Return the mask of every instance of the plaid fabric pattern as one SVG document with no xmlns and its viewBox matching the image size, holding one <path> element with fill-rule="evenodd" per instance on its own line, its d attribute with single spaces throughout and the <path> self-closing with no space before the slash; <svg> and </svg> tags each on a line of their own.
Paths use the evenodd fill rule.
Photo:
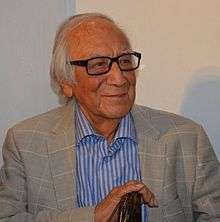
<svg viewBox="0 0 220 222">
<path fill-rule="evenodd" d="M 92 221 L 94 208 L 76 208 L 75 174 L 75 134 L 72 103 L 68 105 L 48 112 L 39 116 L 26 120 L 9 129 L 3 148 L 4 164 L 0 172 L 0 222 L 6 221 L 33 222 L 53 222 Z M 209 141 L 202 127 L 187 119 L 176 115 L 140 106 L 134 106 L 132 110 L 137 136 L 143 182 L 155 193 L 159 203 L 159 208 L 149 208 L 148 215 L 148 222 L 179 222 L 208 221 L 215 222 L 220 221 L 220 166 Z"/>
</svg>

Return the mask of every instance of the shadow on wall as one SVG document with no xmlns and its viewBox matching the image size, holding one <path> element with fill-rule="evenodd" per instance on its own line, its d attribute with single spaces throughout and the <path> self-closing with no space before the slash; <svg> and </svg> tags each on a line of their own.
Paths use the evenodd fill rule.
<svg viewBox="0 0 220 222">
<path fill-rule="evenodd" d="M 195 74 L 185 94 L 180 112 L 183 115 L 194 120 L 199 123 L 203 125 L 209 137 L 217 155 L 220 161 L 220 67 L 205 67 L 205 68 L 198 70 Z"/>
</svg>

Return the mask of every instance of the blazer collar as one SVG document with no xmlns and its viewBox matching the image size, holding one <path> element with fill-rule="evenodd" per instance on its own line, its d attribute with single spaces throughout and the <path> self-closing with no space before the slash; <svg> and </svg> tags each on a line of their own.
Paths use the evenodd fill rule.
<svg viewBox="0 0 220 222">
<path fill-rule="evenodd" d="M 138 105 L 134 105 L 131 110 L 132 115 L 133 117 L 138 139 L 139 140 L 144 136 L 148 136 L 156 140 L 158 139 L 160 135 L 160 131 L 154 126 L 151 120 L 150 112 L 150 108 L 144 107 Z"/>
<path fill-rule="evenodd" d="M 133 117 L 137 132 L 138 135 L 150 135 L 154 138 L 157 139 L 160 135 L 160 131 L 156 129 L 151 121 L 150 113 L 150 109 L 145 107 L 145 112 L 143 112 L 140 106 L 136 105 L 134 105 L 131 110 L 132 116 Z M 60 112 L 59 114 L 60 118 L 54 126 L 52 130 L 52 133 L 57 134 L 62 134 L 67 132 L 70 131 L 74 132 L 75 128 L 74 124 L 75 118 L 74 114 L 75 106 L 75 100 L 73 99 L 65 106 L 60 108 Z"/>
<path fill-rule="evenodd" d="M 75 100 L 70 100 L 65 106 L 61 107 L 60 108 L 60 112 L 59 114 L 60 118 L 57 122 L 52 129 L 52 133 L 57 134 L 62 134 L 67 132 L 68 131 L 73 131 L 74 129 L 74 118 L 75 118 L 74 114 L 75 104 Z"/>
</svg>

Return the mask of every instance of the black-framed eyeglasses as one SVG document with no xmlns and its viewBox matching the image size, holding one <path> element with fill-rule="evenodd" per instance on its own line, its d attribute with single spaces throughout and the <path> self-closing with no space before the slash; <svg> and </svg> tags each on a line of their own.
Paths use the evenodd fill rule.
<svg viewBox="0 0 220 222">
<path fill-rule="evenodd" d="M 128 53 L 124 53 L 116 57 L 105 57 L 107 56 L 102 57 L 100 56 L 92 58 L 85 60 L 81 60 L 69 61 L 68 63 L 71 65 L 82 66 L 86 67 L 86 68 L 88 75 L 100 75 L 105 74 L 109 72 L 112 66 L 113 62 L 117 63 L 120 70 L 123 71 L 131 71 L 135 70 L 139 67 L 141 58 L 141 53 L 132 51 Z"/>
</svg>

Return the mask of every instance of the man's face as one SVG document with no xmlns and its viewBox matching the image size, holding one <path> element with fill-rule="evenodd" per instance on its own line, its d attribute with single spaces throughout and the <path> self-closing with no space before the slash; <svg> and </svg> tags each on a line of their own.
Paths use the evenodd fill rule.
<svg viewBox="0 0 220 222">
<path fill-rule="evenodd" d="M 103 119 L 119 119 L 128 113 L 134 102 L 135 96 L 136 77 L 134 71 L 125 72 L 120 70 L 117 64 L 113 63 L 110 71 L 106 74 L 98 76 L 92 76 L 88 75 L 85 67 L 75 66 L 75 82 L 71 85 L 73 94 L 84 113 L 88 119 L 95 121 Z M 98 56 L 104 56 L 115 57 L 129 50 L 130 46 L 127 40 L 121 31 L 116 28 L 113 24 L 103 19 L 98 19 L 88 22 L 86 22 L 75 28 L 69 38 L 69 54 L 70 60 L 82 60 L 92 58 Z"/>
</svg>

